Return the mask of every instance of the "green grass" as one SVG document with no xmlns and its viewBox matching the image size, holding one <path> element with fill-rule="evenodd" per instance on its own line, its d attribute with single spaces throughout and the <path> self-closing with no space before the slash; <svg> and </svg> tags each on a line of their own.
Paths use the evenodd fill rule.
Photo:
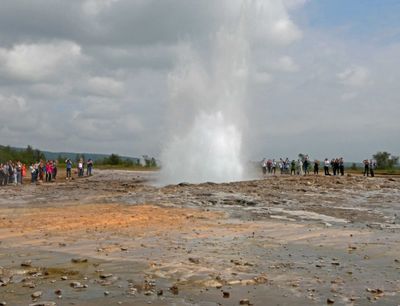
<svg viewBox="0 0 400 306">
<path fill-rule="evenodd" d="M 114 165 L 94 164 L 93 170 L 94 169 L 101 169 L 105 170 L 110 169 L 119 170 L 123 170 L 142 171 L 156 171 L 160 169 L 159 167 L 144 167 L 140 165 L 128 165 L 124 164 Z M 65 163 L 58 163 L 58 169 L 65 169 L 66 167 Z M 77 164 L 75 162 L 73 165 L 73 169 L 77 168 Z"/>
<path fill-rule="evenodd" d="M 400 175 L 400 169 L 398 168 L 394 168 L 396 169 L 377 169 L 374 171 L 375 175 Z M 363 174 L 364 170 L 363 168 L 359 168 L 355 170 L 353 169 L 347 168 L 349 169 L 345 169 L 345 173 L 356 174 Z"/>
<path fill-rule="evenodd" d="M 94 169 L 107 169 L 126 170 L 145 171 L 156 171 L 160 169 L 159 167 L 145 167 L 138 165 L 126 165 L 120 164 L 122 165 L 95 165 Z"/>
</svg>

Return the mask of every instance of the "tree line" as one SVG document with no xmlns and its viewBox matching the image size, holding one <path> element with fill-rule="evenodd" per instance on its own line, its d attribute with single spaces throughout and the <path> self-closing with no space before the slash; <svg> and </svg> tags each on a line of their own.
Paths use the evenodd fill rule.
<svg viewBox="0 0 400 306">
<path fill-rule="evenodd" d="M 377 166 L 378 169 L 387 170 L 391 170 L 397 167 L 399 160 L 399 156 L 393 156 L 392 154 L 385 151 L 381 152 L 381 151 L 373 155 L 373 159 L 376 160 Z"/>
<path fill-rule="evenodd" d="M 12 148 L 9 146 L 0 146 L 0 161 L 2 162 L 6 162 L 10 160 L 13 161 L 19 161 L 25 164 L 30 164 L 36 162 L 40 160 L 45 160 L 45 155 L 40 150 L 36 149 L 35 150 L 32 146 L 28 145 L 27 148 L 23 149 L 16 148 Z"/>
<path fill-rule="evenodd" d="M 101 165 L 108 166 L 106 165 L 116 166 L 133 167 L 133 166 L 150 168 L 154 168 L 158 166 L 155 158 L 151 157 L 151 158 L 145 155 L 142 160 L 135 158 L 124 158 L 117 154 L 113 153 L 108 156 L 101 159 L 95 160 L 96 165 Z M 86 161 L 89 159 L 83 154 L 76 154 L 75 159 L 71 160 L 75 162 L 79 162 L 81 160 Z M 59 155 L 57 159 L 60 164 L 64 164 L 68 157 Z"/>
</svg>

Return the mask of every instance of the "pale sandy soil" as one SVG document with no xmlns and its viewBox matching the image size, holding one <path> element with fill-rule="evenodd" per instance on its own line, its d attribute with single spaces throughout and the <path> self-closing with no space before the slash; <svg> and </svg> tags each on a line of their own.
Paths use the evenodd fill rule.
<svg viewBox="0 0 400 306">
<path fill-rule="evenodd" d="M 63 305 L 237 305 L 241 302 L 257 305 L 326 305 L 328 301 L 336 305 L 400 305 L 400 180 L 396 178 L 330 177 L 271 177 L 261 180 L 224 184 L 207 183 L 198 185 L 184 184 L 161 187 L 154 187 L 155 173 L 146 173 L 103 170 L 92 177 L 66 182 L 60 179 L 57 183 L 0 188 L 0 300 L 10 305 L 27 305 L 45 301 Z M 80 282 L 81 288 L 71 288 L 71 282 Z M 32 299 L 31 294 L 39 291 L 42 296 Z"/>
</svg>

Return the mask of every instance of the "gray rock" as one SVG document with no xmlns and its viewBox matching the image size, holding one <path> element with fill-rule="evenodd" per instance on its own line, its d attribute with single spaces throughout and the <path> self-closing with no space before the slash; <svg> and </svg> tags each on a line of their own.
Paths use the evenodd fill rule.
<svg viewBox="0 0 400 306">
<path fill-rule="evenodd" d="M 21 286 L 30 288 L 34 288 L 37 286 L 32 282 L 26 282 Z"/>
<path fill-rule="evenodd" d="M 27 260 L 21 263 L 22 268 L 23 267 L 31 267 L 32 265 L 32 261 L 31 260 Z"/>
<path fill-rule="evenodd" d="M 177 285 L 174 285 L 169 288 L 171 292 L 175 295 L 178 295 L 179 293 L 179 289 Z"/>
<path fill-rule="evenodd" d="M 71 282 L 70 285 L 72 288 L 76 289 L 80 288 L 84 288 L 82 284 L 80 282 L 74 281 L 75 282 Z"/>
<path fill-rule="evenodd" d="M 31 304 L 28 305 L 30 306 L 56 306 L 58 305 L 54 302 L 50 301 L 41 301 L 43 302 L 38 302 Z"/>
<path fill-rule="evenodd" d="M 73 263 L 87 263 L 88 261 L 88 259 L 86 258 L 72 258 L 71 261 Z"/>
<path fill-rule="evenodd" d="M 191 257 L 187 259 L 192 263 L 197 264 L 201 263 L 200 262 L 200 259 L 199 258 L 195 258 Z"/>
<path fill-rule="evenodd" d="M 41 297 L 42 293 L 41 291 L 37 291 L 31 294 L 32 299 L 33 298 L 37 298 Z"/>
<path fill-rule="evenodd" d="M 61 289 L 57 289 L 53 292 L 57 295 L 61 295 L 62 294 L 62 290 Z"/>
</svg>

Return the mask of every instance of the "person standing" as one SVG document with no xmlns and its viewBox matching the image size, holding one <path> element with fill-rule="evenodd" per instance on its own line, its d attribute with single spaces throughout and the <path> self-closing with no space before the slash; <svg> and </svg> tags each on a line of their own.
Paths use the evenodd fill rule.
<svg viewBox="0 0 400 306">
<path fill-rule="evenodd" d="M 16 184 L 22 184 L 22 165 L 20 161 L 19 160 L 16 164 Z"/>
<path fill-rule="evenodd" d="M 66 165 L 66 180 L 71 180 L 72 176 L 71 177 L 72 167 L 72 161 L 69 159 L 68 159 L 65 161 Z"/>
<path fill-rule="evenodd" d="M 262 171 L 264 176 L 265 176 L 267 172 L 267 168 L 266 159 L 264 158 L 262 162 Z M 87 168 L 89 172 L 89 163 L 90 159 L 88 162 L 88 166 Z"/>
<path fill-rule="evenodd" d="M 87 176 L 92 176 L 93 162 L 92 158 L 91 160 L 90 158 L 87 163 Z"/>
<path fill-rule="evenodd" d="M 51 182 L 52 178 L 53 167 L 51 161 L 47 161 L 46 166 L 46 182 Z"/>
<path fill-rule="evenodd" d="M 304 175 L 305 175 L 309 174 L 309 170 L 308 169 L 309 165 L 309 161 L 307 156 L 304 160 L 303 166 L 304 170 Z"/>
<path fill-rule="evenodd" d="M 84 176 L 83 175 L 84 168 L 83 159 L 80 159 L 78 163 L 78 176 L 80 177 Z"/>
<path fill-rule="evenodd" d="M 328 158 L 327 157 L 324 161 L 324 169 L 325 175 L 330 175 L 329 170 L 330 163 Z"/>
<path fill-rule="evenodd" d="M 292 160 L 291 163 L 291 175 L 295 175 L 296 173 L 296 164 L 295 160 Z"/>
<path fill-rule="evenodd" d="M 10 161 L 8 163 L 8 183 L 11 184 L 14 182 L 14 171 L 13 164 L 10 159 Z"/>
<path fill-rule="evenodd" d="M 318 175 L 319 173 L 319 162 L 320 161 L 316 160 L 314 162 L 314 175 Z"/>
<path fill-rule="evenodd" d="M 274 175 L 276 174 L 276 170 L 277 164 L 274 158 L 272 161 L 272 171 Z"/>
<path fill-rule="evenodd" d="M 340 175 L 343 176 L 344 176 L 344 160 L 342 156 L 339 160 L 339 167 Z"/>
<path fill-rule="evenodd" d="M 375 161 L 371 159 L 369 163 L 370 173 L 371 177 L 374 177 L 375 173 L 376 163 Z"/>
<path fill-rule="evenodd" d="M 57 168 L 57 161 L 53 160 L 52 165 L 53 166 L 52 171 L 52 176 L 53 180 L 56 180 L 57 173 L 58 169 Z"/>
<path fill-rule="evenodd" d="M 34 163 L 32 163 L 29 167 L 29 168 L 31 175 L 31 183 L 34 183 L 36 180 L 35 175 L 36 177 L 36 169 Z"/>
<path fill-rule="evenodd" d="M 297 174 L 299 175 L 303 175 L 303 163 L 301 159 L 299 158 L 297 162 Z"/>
<path fill-rule="evenodd" d="M 4 164 L 0 163 L 0 186 L 2 186 L 4 181 L 4 170 L 3 165 Z"/>
<path fill-rule="evenodd" d="M 26 170 L 27 172 L 26 165 L 24 164 L 22 164 L 21 169 L 21 182 L 19 183 L 23 184 L 23 180 L 26 175 Z"/>
<path fill-rule="evenodd" d="M 370 173 L 369 164 L 369 163 L 368 159 L 367 159 L 363 161 L 364 165 L 364 171 L 363 176 L 367 176 L 368 177 Z"/>
</svg>

